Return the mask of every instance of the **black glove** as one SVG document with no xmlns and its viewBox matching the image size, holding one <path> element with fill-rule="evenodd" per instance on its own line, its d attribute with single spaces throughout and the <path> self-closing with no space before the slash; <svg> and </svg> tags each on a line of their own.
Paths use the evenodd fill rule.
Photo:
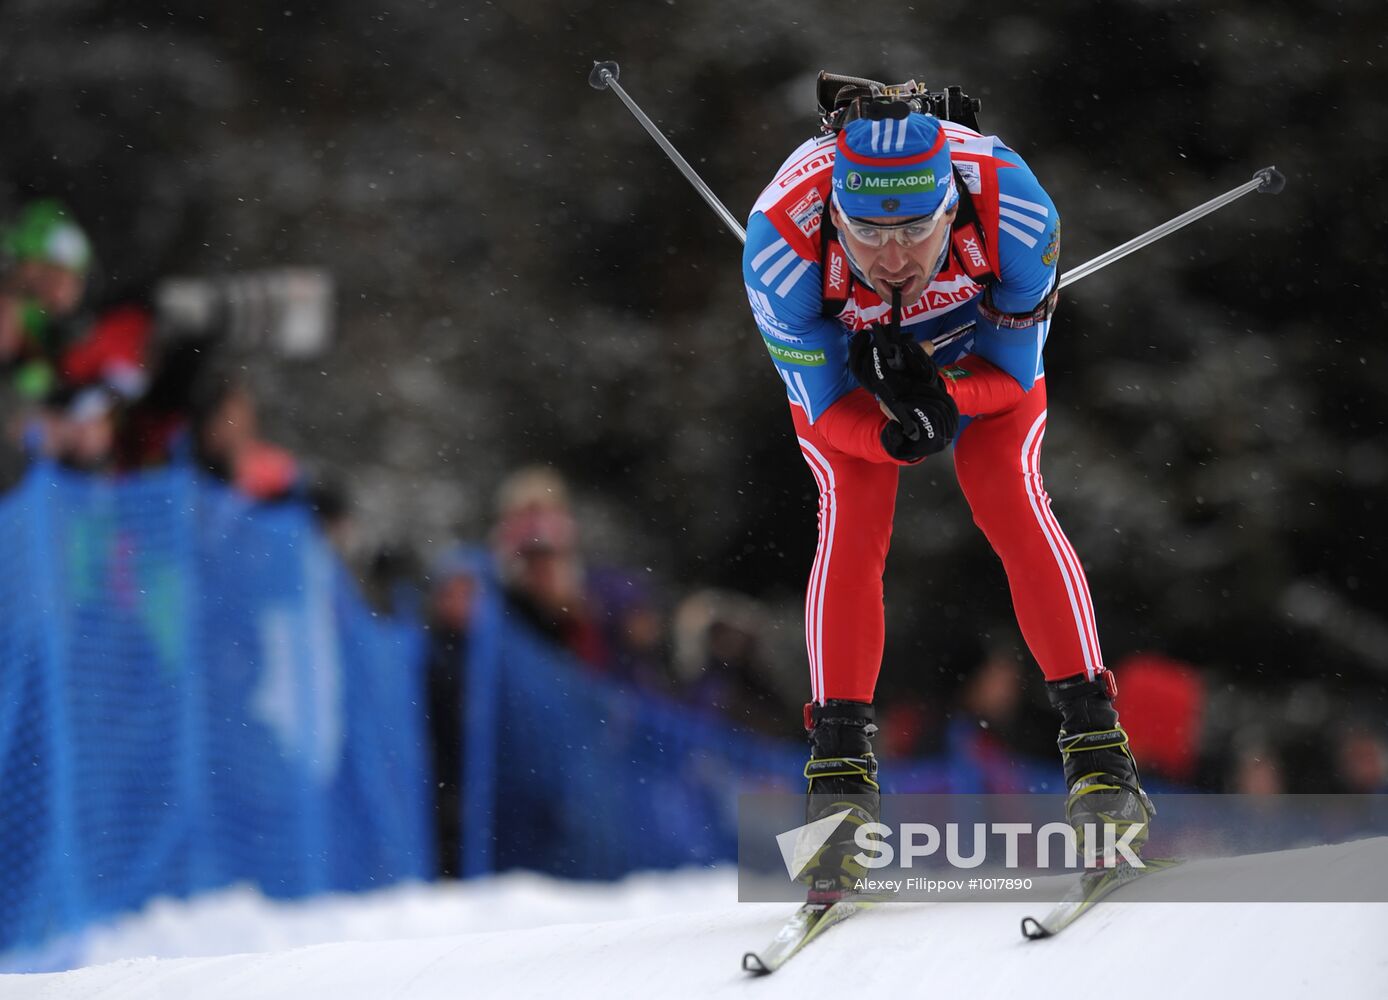
<svg viewBox="0 0 1388 1000">
<path fill-rule="evenodd" d="M 942 383 L 897 400 L 905 419 L 889 420 L 881 434 L 880 440 L 887 453 L 897 460 L 913 462 L 942 451 L 952 442 L 958 430 L 959 414 L 956 404 Z"/>
<path fill-rule="evenodd" d="M 860 384 L 882 402 L 901 424 L 907 436 L 914 440 L 918 426 L 904 402 L 909 398 L 933 393 L 943 387 L 937 367 L 921 345 L 892 326 L 867 328 L 855 334 L 849 345 L 849 369 Z"/>
<path fill-rule="evenodd" d="M 908 335 L 904 335 L 890 327 L 871 327 L 858 331 L 852 338 L 849 349 L 849 368 L 863 387 L 880 398 L 899 398 L 935 386 L 940 380 L 937 367 L 921 345 Z"/>
</svg>

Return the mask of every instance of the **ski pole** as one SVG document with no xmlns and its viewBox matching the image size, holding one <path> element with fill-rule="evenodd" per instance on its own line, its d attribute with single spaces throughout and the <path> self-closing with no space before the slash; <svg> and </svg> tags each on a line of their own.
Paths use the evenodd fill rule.
<svg viewBox="0 0 1388 1000">
<path fill-rule="evenodd" d="M 1063 274 L 1058 282 L 1057 289 L 1063 288 L 1152 243 L 1251 192 L 1278 194 L 1285 185 L 1285 177 L 1273 165 L 1258 170 L 1251 180 L 1120 245 Z M 620 67 L 615 61 L 595 62 L 588 82 L 597 90 L 612 89 L 741 242 L 745 244 L 745 231 L 721 202 L 617 82 Z"/>
<path fill-rule="evenodd" d="M 745 244 L 746 238 L 745 231 L 712 191 L 618 83 L 619 67 L 615 61 L 595 62 L 589 78 L 590 85 L 599 90 L 610 89 L 617 95 L 667 155 L 719 216 L 727 227 Z"/>
<path fill-rule="evenodd" d="M 1251 192 L 1278 194 L 1285 186 L 1285 177 L 1273 165 L 1258 170 L 1251 180 L 1136 237 L 1066 272 L 1061 277 L 1057 288 L 1063 288 L 1150 244 Z"/>
</svg>

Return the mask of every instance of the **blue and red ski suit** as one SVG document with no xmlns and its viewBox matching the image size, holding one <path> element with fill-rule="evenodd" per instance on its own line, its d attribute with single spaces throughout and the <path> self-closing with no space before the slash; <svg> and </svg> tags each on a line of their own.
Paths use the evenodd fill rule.
<svg viewBox="0 0 1388 1000">
<path fill-rule="evenodd" d="M 1057 209 L 1023 160 L 996 138 L 944 121 L 960 195 L 971 200 L 981 241 L 970 244 L 958 219 L 943 268 L 915 302 L 902 304 L 901 330 L 931 344 L 962 417 L 953 452 L 957 476 L 975 520 L 1004 565 L 1020 630 L 1049 681 L 1103 670 L 1090 591 L 1082 566 L 1054 515 L 1039 470 L 1047 409 L 1042 352 L 1051 322 L 1044 304 L 1056 288 L 1060 225 Z M 848 344 L 853 331 L 885 321 L 890 308 L 821 237 L 836 152 L 832 135 L 807 141 L 788 158 L 756 202 L 748 223 L 743 272 L 753 315 L 788 397 L 799 445 L 819 489 L 819 541 L 806 596 L 805 623 L 813 700 L 872 701 L 884 644 L 883 572 L 892 528 L 900 463 L 886 453 L 879 438 L 887 418 L 848 370 Z"/>
</svg>

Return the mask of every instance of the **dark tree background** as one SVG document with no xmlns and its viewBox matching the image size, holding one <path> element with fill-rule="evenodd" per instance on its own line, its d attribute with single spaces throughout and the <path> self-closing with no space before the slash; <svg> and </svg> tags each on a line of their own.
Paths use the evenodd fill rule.
<svg viewBox="0 0 1388 1000">
<path fill-rule="evenodd" d="M 1155 647 L 1252 684 L 1320 683 L 1362 696 L 1382 716 L 1388 643 L 1383 576 L 1388 374 L 1383 329 L 1388 108 L 1384 100 L 1388 14 L 1380 0 L 1228 3 L 1079 2 L 857 6 L 826 2 L 494 3 L 395 0 L 174 5 L 137 0 L 10 0 L 0 33 L 0 210 L 42 193 L 70 201 L 99 246 L 103 298 L 143 294 L 159 276 L 302 264 L 331 268 L 340 294 L 336 347 L 311 364 L 246 357 L 270 434 L 352 485 L 368 533 L 430 549 L 456 537 L 483 537 L 498 477 L 522 462 L 550 460 L 576 482 L 589 546 L 671 582 L 733 585 L 772 600 L 793 623 L 813 550 L 813 484 L 795 449 L 785 401 L 745 307 L 737 244 L 616 100 L 585 85 L 593 59 L 619 59 L 624 84 L 739 217 L 787 153 L 815 129 L 813 78 L 818 69 L 963 87 L 984 100 L 983 123 L 1026 156 L 1066 217 L 1063 267 L 1071 267 L 1277 164 L 1289 180 L 1281 197 L 1251 196 L 1067 291 L 1046 352 L 1052 405 L 1045 471 L 1056 508 L 1089 570 L 1108 658 Z M 892 683 L 925 685 L 968 665 L 982 636 L 1011 626 L 1004 581 L 942 461 L 905 474 L 889 583 Z"/>
</svg>

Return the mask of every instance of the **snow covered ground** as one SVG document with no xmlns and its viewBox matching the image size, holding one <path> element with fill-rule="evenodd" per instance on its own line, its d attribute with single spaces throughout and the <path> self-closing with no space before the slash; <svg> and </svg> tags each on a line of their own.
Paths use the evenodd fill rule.
<svg viewBox="0 0 1388 1000">
<path fill-rule="evenodd" d="M 640 875 L 615 885 L 575 884 L 520 873 L 465 885 L 400 887 L 375 893 L 292 903 L 270 902 L 250 889 L 233 889 L 187 902 L 159 901 L 138 915 L 86 934 L 79 957 L 88 967 L 57 974 L 0 976 L 0 998 L 11 1000 L 178 998 L 233 1000 L 503 997 L 707 997 L 804 998 L 829 990 L 867 996 L 961 996 L 1010 1000 L 1114 993 L 1128 1000 L 1182 996 L 1334 997 L 1338 1000 L 1388 996 L 1388 904 L 1269 904 L 1109 903 L 1054 941 L 1024 942 L 1017 929 L 1021 916 L 1043 909 L 1034 903 L 941 903 L 880 906 L 834 929 L 770 979 L 752 980 L 739 970 L 742 952 L 765 945 L 791 908 L 786 904 L 738 904 L 732 871 Z M 1331 869 L 1363 868 L 1364 843 L 1322 850 Z M 1209 879 L 1212 862 L 1192 862 L 1162 879 Z M 1240 861 L 1264 868 L 1267 880 L 1287 877 L 1275 854 Z"/>
</svg>

